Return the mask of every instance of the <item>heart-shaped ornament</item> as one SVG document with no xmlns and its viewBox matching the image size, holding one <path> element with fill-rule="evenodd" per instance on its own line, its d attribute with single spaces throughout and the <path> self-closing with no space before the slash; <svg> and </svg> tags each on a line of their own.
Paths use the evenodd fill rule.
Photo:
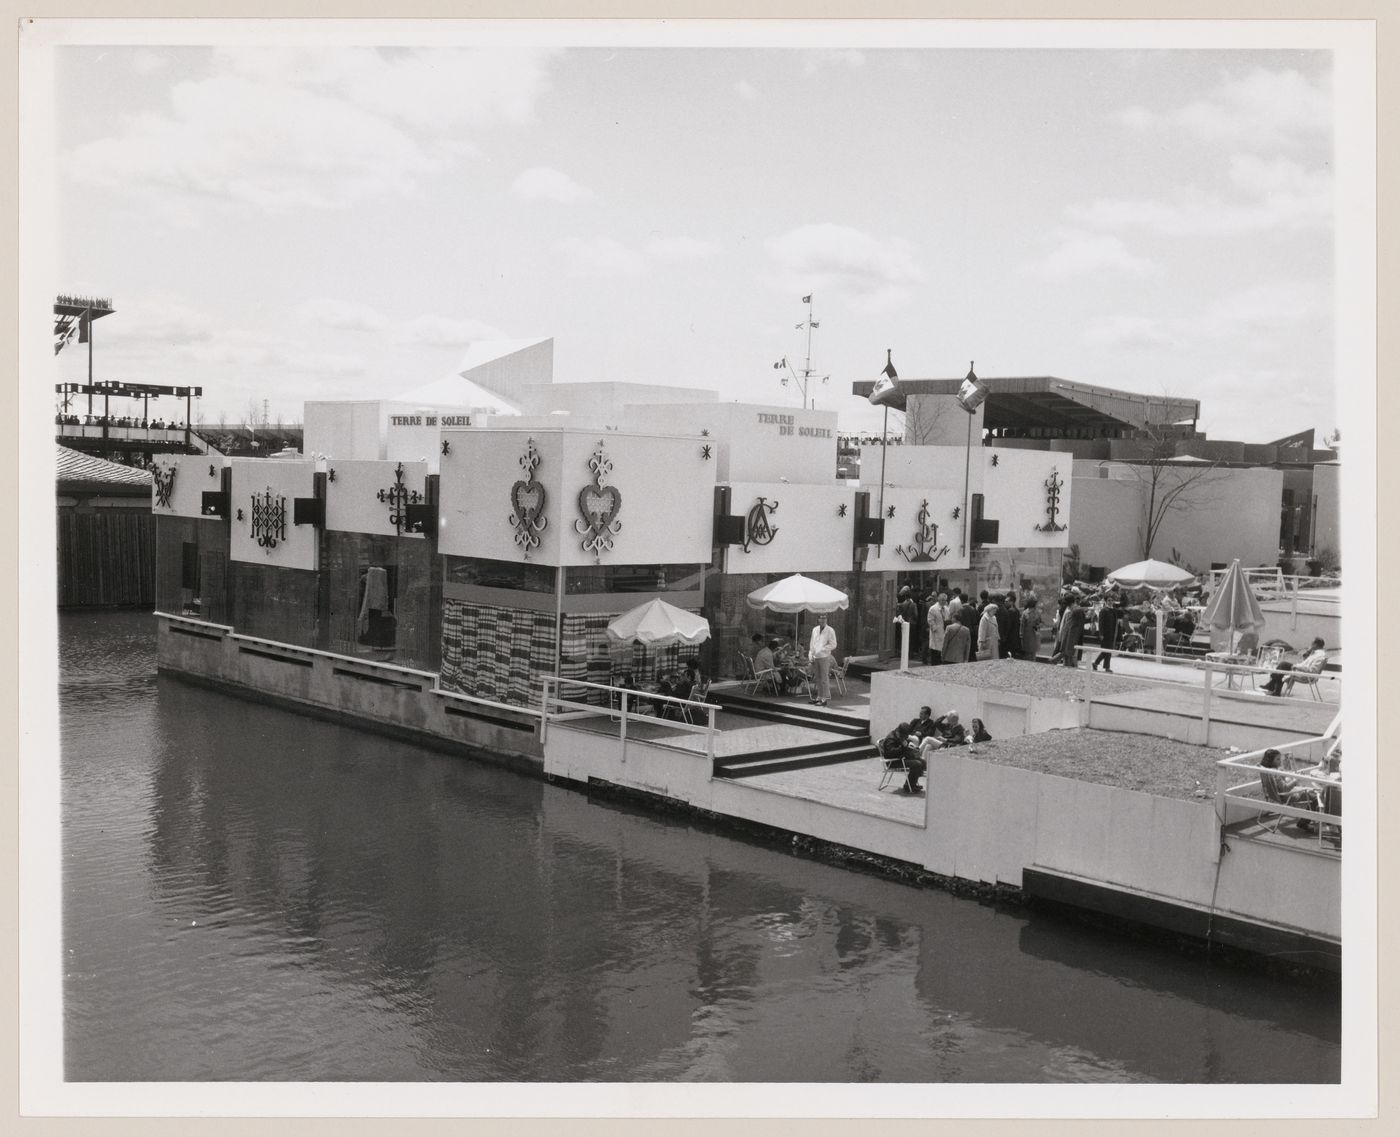
<svg viewBox="0 0 1400 1137">
<path fill-rule="evenodd" d="M 511 487 L 510 498 L 516 517 L 528 524 L 533 522 L 543 510 L 545 499 L 544 487 L 538 482 L 515 481 Z"/>
</svg>

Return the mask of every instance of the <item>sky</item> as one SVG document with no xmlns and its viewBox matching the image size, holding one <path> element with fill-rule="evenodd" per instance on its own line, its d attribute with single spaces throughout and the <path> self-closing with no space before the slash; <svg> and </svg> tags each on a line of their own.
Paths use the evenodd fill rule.
<svg viewBox="0 0 1400 1137">
<path fill-rule="evenodd" d="M 806 295 L 812 295 L 811 398 L 850 431 L 878 428 L 881 413 L 851 394 L 851 382 L 875 378 L 890 351 L 901 378 L 941 378 L 1050 375 L 1142 393 L 1199 399 L 1208 436 L 1258 442 L 1336 425 L 1333 61 L 1329 50 L 693 46 L 333 46 L 313 39 L 303 46 L 66 45 L 55 50 L 53 128 L 59 290 L 112 297 L 117 311 L 96 325 L 95 378 L 203 386 L 202 420 L 238 422 L 266 400 L 271 421 L 299 421 L 304 400 L 390 398 L 451 374 L 473 340 L 554 336 L 556 382 L 614 380 L 713 388 L 725 400 L 801 405 L 774 362 L 807 367 Z M 55 357 L 56 381 L 86 377 L 86 350 L 74 344 Z"/>
</svg>

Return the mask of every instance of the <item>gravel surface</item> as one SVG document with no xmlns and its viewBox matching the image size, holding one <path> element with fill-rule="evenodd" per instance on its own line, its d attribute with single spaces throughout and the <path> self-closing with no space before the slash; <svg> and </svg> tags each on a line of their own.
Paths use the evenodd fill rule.
<svg viewBox="0 0 1400 1137">
<path fill-rule="evenodd" d="M 1152 736 L 1083 728 L 1051 731 L 984 743 L 953 751 L 961 756 L 1099 784 L 1116 786 L 1171 798 L 1190 800 L 1214 796 L 1217 760 L 1228 756 L 1229 750 L 1203 747 Z"/>
<path fill-rule="evenodd" d="M 1087 663 L 1077 669 L 1020 660 L 1001 659 L 912 669 L 908 675 L 933 684 L 953 684 L 971 687 L 1015 691 L 1035 697 L 1063 697 L 1067 692 L 1081 698 L 1138 690 L 1153 685 L 1141 680 L 1093 671 Z"/>
</svg>

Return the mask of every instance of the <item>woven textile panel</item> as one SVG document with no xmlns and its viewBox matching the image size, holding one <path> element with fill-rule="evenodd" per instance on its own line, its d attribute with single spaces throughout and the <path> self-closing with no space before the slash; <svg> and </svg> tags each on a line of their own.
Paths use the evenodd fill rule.
<svg viewBox="0 0 1400 1137">
<path fill-rule="evenodd" d="M 532 705 L 538 701 L 542 678 L 553 673 L 555 646 L 554 618 L 551 613 L 501 608 L 447 599 L 443 603 L 443 645 L 440 683 L 446 689 L 517 706 Z"/>
</svg>

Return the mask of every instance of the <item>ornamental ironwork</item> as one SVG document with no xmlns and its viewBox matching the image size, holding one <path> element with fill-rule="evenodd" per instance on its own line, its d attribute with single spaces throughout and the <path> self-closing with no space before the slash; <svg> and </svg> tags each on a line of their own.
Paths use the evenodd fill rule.
<svg viewBox="0 0 1400 1137">
<path fill-rule="evenodd" d="M 153 469 L 153 481 L 157 507 L 171 508 L 173 491 L 177 469 L 175 466 L 164 467 L 157 464 Z"/>
<path fill-rule="evenodd" d="M 839 518 L 843 518 L 847 515 L 848 507 L 847 503 L 843 502 L 837 505 L 837 515 Z"/>
<path fill-rule="evenodd" d="M 770 524 L 770 517 L 778 508 L 779 504 L 776 500 L 771 503 L 761 496 L 747 514 L 743 552 L 750 552 L 750 544 L 765 546 L 771 543 L 779 530 Z"/>
<path fill-rule="evenodd" d="M 286 540 L 286 498 L 283 494 L 275 496 L 269 485 L 263 495 L 251 494 L 250 537 L 256 539 L 257 544 L 270 552 L 281 541 Z"/>
<path fill-rule="evenodd" d="M 911 563 L 933 563 L 949 552 L 949 545 L 938 546 L 938 526 L 931 523 L 931 516 L 928 509 L 929 503 L 927 499 L 923 499 L 917 515 L 918 527 L 915 532 L 914 542 L 907 546 L 896 546 L 896 551 Z"/>
<path fill-rule="evenodd" d="M 1068 527 L 1057 523 L 1059 504 L 1063 482 L 1055 468 L 1048 479 L 1043 483 L 1047 492 L 1047 503 L 1045 511 L 1048 518 L 1047 522 L 1035 527 L 1036 531 L 1045 532 L 1058 532 L 1063 531 Z"/>
<path fill-rule="evenodd" d="M 535 472 L 541 461 L 535 442 L 531 437 L 527 442 L 527 447 L 518 460 L 526 475 L 525 479 L 514 481 L 510 491 L 510 502 L 513 509 L 507 521 L 515 528 L 515 543 L 523 549 L 525 558 L 542 543 L 539 534 L 547 528 L 547 519 L 543 514 L 546 503 L 546 492 L 544 487 L 535 477 Z"/>
<path fill-rule="evenodd" d="M 392 486 L 380 489 L 376 494 L 377 500 L 390 505 L 389 523 L 395 527 L 397 534 L 401 535 L 405 529 L 410 527 L 408 507 L 422 503 L 425 499 L 423 494 L 416 490 L 410 490 L 404 483 L 404 468 L 401 461 L 395 467 L 395 482 Z"/>
<path fill-rule="evenodd" d="M 606 456 L 601 439 L 587 464 L 593 472 L 593 483 L 579 491 L 578 504 L 581 519 L 574 522 L 576 532 L 586 535 L 580 546 L 585 550 L 593 552 L 596 564 L 601 561 L 601 552 L 613 549 L 613 537 L 621 531 L 622 523 L 616 519 L 621 507 L 622 496 L 617 487 L 604 483 L 603 479 L 612 469 L 612 461 Z"/>
</svg>

